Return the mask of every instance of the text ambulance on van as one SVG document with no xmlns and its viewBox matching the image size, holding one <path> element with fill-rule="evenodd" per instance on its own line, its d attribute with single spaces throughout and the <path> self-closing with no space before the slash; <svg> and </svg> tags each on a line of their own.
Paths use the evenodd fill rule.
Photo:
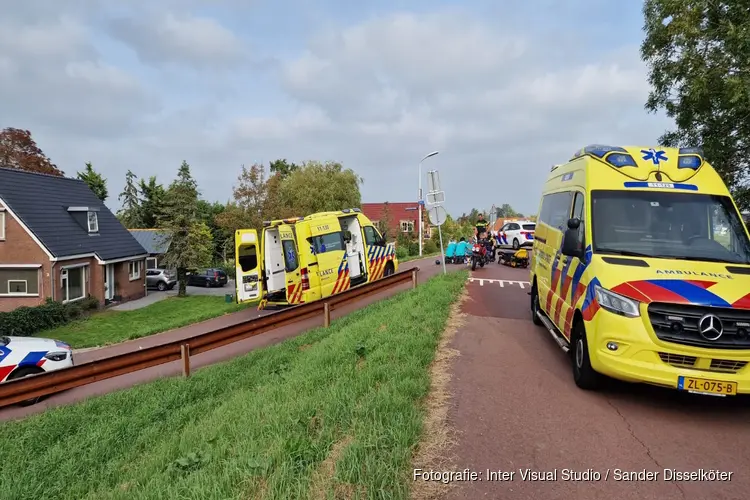
<svg viewBox="0 0 750 500">
<path fill-rule="evenodd" d="M 593 390 L 604 375 L 630 382 L 643 382 L 702 394 L 725 395 L 750 392 L 750 265 L 750 241 L 736 205 L 723 181 L 698 148 L 648 148 L 592 145 L 579 151 L 569 163 L 553 167 L 545 185 L 536 228 L 531 267 L 531 312 L 534 323 L 545 326 L 565 351 L 572 349 L 572 370 L 577 386 Z"/>
<path fill-rule="evenodd" d="M 252 229 L 237 230 L 235 237 L 236 272 L 236 302 L 241 303 L 261 299 L 259 310 L 267 305 L 296 305 L 331 296 L 363 283 L 370 282 L 397 272 L 398 262 L 393 244 L 388 244 L 371 222 L 358 208 L 332 212 L 324 212 L 296 218 L 264 222 L 261 237 Z"/>
</svg>

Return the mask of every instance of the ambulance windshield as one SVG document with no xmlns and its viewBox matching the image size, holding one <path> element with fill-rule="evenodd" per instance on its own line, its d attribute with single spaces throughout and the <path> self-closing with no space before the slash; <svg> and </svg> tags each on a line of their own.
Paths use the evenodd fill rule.
<svg viewBox="0 0 750 500">
<path fill-rule="evenodd" d="M 595 253 L 718 262 L 738 264 L 750 264 L 750 243 L 739 215 L 729 197 L 691 193 L 625 190 L 594 190 L 592 194 L 592 249 Z"/>
</svg>

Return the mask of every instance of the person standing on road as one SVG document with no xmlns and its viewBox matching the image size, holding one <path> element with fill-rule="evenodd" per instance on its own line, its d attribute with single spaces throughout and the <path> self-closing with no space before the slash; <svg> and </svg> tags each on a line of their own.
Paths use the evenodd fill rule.
<svg viewBox="0 0 750 500">
<path fill-rule="evenodd" d="M 477 220 L 475 230 L 475 234 L 477 238 L 477 241 L 482 240 L 480 239 L 486 238 L 486 235 L 489 224 L 484 218 L 484 214 L 480 213 Z"/>
</svg>

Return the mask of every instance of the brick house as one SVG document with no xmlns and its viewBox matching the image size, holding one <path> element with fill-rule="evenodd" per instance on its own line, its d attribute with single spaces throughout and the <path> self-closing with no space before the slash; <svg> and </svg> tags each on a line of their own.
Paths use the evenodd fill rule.
<svg viewBox="0 0 750 500">
<path fill-rule="evenodd" d="M 394 202 L 387 202 L 383 203 L 363 203 L 361 209 L 363 214 L 367 216 L 376 226 L 386 218 L 386 205 L 390 220 L 390 225 L 387 229 L 388 239 L 394 239 L 400 233 L 412 233 L 416 235 L 418 232 L 418 206 L 417 202 L 408 202 L 404 203 Z M 423 225 L 424 237 L 429 239 L 431 234 L 431 228 L 425 208 L 423 206 Z"/>
<path fill-rule="evenodd" d="M 94 194 L 82 180 L 27 172 L 15 169 L 0 168 L 0 312 L 7 312 L 21 306 L 34 306 L 42 304 L 47 298 L 63 302 L 72 302 L 90 296 L 95 297 L 103 304 L 141 298 L 146 294 L 144 265 L 147 253 L 107 207 Z"/>
</svg>

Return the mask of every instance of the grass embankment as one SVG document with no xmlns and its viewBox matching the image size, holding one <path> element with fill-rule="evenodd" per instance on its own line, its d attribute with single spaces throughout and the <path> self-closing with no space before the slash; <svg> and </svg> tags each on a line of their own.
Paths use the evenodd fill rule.
<svg viewBox="0 0 750 500">
<path fill-rule="evenodd" d="M 195 295 L 184 297 L 170 297 L 140 309 L 129 311 L 107 311 L 96 313 L 85 319 L 79 320 L 57 328 L 40 332 L 34 336 L 52 338 L 68 343 L 74 348 L 101 346 L 143 337 L 188 325 L 247 308 L 249 304 L 226 303 L 224 296 Z"/>
<path fill-rule="evenodd" d="M 424 400 L 430 388 L 429 369 L 453 303 L 459 298 L 468 273 L 464 271 L 438 276 L 418 287 L 334 321 L 329 329 L 319 328 L 300 336 L 231 361 L 200 370 L 188 379 L 165 379 L 6 424 L 0 440 L 0 461 L 3 465 L 3 499 L 16 500 L 39 497 L 81 500 L 174 498 L 209 499 L 251 498 L 255 499 L 338 498 L 407 498 L 411 482 L 410 460 L 423 428 Z"/>
<path fill-rule="evenodd" d="M 401 263 L 413 261 L 415 260 L 429 258 L 439 256 L 441 255 L 440 252 L 434 252 L 436 253 L 424 254 L 421 258 L 419 255 L 409 256 L 402 259 L 399 259 L 399 264 Z"/>
</svg>

